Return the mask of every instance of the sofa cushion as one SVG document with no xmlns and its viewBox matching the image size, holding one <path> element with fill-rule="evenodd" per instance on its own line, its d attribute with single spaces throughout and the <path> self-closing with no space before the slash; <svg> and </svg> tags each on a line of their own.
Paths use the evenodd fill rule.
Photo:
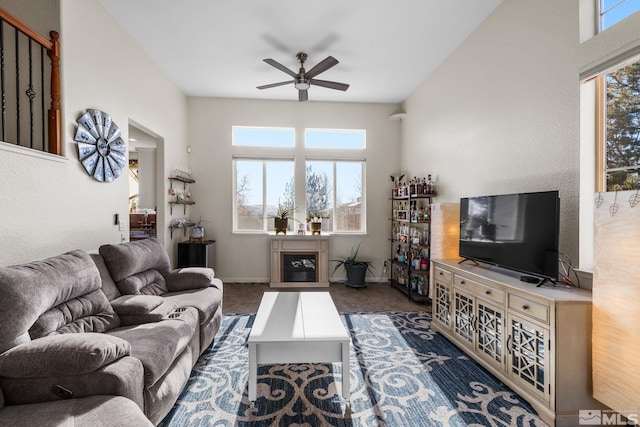
<svg viewBox="0 0 640 427">
<path fill-rule="evenodd" d="M 0 425 L 7 426 L 47 426 L 66 427 L 99 426 L 103 427 L 112 426 L 154 427 L 152 423 L 146 418 L 140 408 L 131 400 L 121 396 L 91 396 L 78 399 L 62 400 L 34 404 L 16 405 L 7 406 L 0 414 Z"/>
<path fill-rule="evenodd" d="M 100 289 L 101 283 L 99 273 L 95 264 L 87 253 L 80 251 L 74 251 L 43 260 L 16 266 L 0 268 L 0 319 L 0 353 L 17 345 L 27 342 L 31 339 L 28 332 L 39 317 L 50 309 L 68 301 Z"/>
<path fill-rule="evenodd" d="M 97 253 L 91 253 L 90 255 L 96 266 L 99 272 L 101 278 L 102 286 L 102 290 L 110 301 L 121 296 L 121 294 L 112 278 L 104 261 L 101 255 Z"/>
<path fill-rule="evenodd" d="M 215 276 L 214 270 L 210 268 L 196 267 L 188 267 L 172 271 L 166 278 L 167 289 L 171 292 L 175 292 L 184 290 L 205 288 L 210 286 Z"/>
<path fill-rule="evenodd" d="M 164 299 L 160 296 L 146 295 L 125 295 L 110 302 L 116 312 L 121 315 L 146 315 L 164 303 Z"/>
<path fill-rule="evenodd" d="M 169 258 L 162 244 L 156 239 L 146 239 L 119 244 L 112 244 L 102 245 L 99 249 L 100 256 L 102 256 L 111 276 L 120 290 L 120 281 L 135 274 L 150 270 L 157 270 L 162 276 L 166 276 L 171 270 Z"/>
<path fill-rule="evenodd" d="M 157 322 L 118 328 L 108 332 L 108 334 L 121 338 L 130 343 L 131 347 L 131 355 L 141 361 L 144 368 L 144 381 L 145 387 L 151 386 L 164 376 L 176 358 L 188 347 L 198 328 L 198 321 L 196 312 L 191 308 L 181 312 L 176 319 L 167 319 Z"/>
<path fill-rule="evenodd" d="M 150 269 L 139 273 L 134 274 L 125 278 L 118 282 L 118 289 L 125 295 L 161 295 L 167 292 L 167 286 L 164 278 L 158 270 Z"/>
<path fill-rule="evenodd" d="M 199 314 L 199 322 L 202 324 L 208 321 L 222 303 L 222 290 L 221 292 L 222 282 L 218 279 L 213 279 L 212 283 L 219 286 L 212 286 L 202 289 L 189 290 L 175 293 L 168 293 L 162 296 L 166 301 L 170 302 L 179 307 L 192 307 L 196 308 Z"/>
<path fill-rule="evenodd" d="M 103 292 L 99 289 L 62 303 L 48 310 L 42 314 L 30 329 L 29 333 L 32 339 L 40 338 L 52 334 L 92 332 L 103 332 L 120 326 L 120 320 Z"/>
<path fill-rule="evenodd" d="M 78 375 L 94 371 L 112 362 L 130 354 L 131 348 L 128 342 L 116 337 L 101 333 L 85 333 L 81 334 L 55 335 L 42 338 L 14 347 L 0 355 L 0 376 L 12 378 L 30 378 L 47 377 L 59 375 Z"/>
</svg>

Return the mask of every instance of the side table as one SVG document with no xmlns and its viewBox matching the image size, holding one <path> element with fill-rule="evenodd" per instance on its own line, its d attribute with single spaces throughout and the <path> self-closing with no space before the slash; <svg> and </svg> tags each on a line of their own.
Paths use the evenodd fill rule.
<svg viewBox="0 0 640 427">
<path fill-rule="evenodd" d="M 190 243 L 189 241 L 178 242 L 178 255 L 177 266 L 178 268 L 191 267 L 207 267 L 214 268 L 215 258 L 215 240 L 206 240 L 201 243 L 197 242 Z"/>
</svg>

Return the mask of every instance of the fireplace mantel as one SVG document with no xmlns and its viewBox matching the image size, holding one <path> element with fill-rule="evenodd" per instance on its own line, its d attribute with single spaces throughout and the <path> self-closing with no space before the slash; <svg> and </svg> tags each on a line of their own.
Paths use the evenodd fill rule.
<svg viewBox="0 0 640 427">
<path fill-rule="evenodd" d="M 329 287 L 328 274 L 328 254 L 329 240 L 328 236 L 316 235 L 290 235 L 288 236 L 276 236 L 271 239 L 271 276 L 270 287 L 294 287 L 298 288 L 311 287 Z M 296 253 L 317 253 L 316 267 L 317 271 L 317 282 L 284 282 L 282 276 L 282 254 L 293 254 Z"/>
</svg>

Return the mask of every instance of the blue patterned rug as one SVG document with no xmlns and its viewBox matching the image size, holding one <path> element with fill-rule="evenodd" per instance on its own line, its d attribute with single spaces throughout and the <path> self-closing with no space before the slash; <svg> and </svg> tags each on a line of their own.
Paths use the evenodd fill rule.
<svg viewBox="0 0 640 427">
<path fill-rule="evenodd" d="M 388 312 L 384 313 L 349 313 L 341 316 L 352 337 L 351 358 L 351 395 L 350 406 L 340 397 L 341 364 L 264 365 L 258 367 L 257 413 L 249 411 L 248 390 L 248 348 L 245 344 L 255 315 L 226 315 L 214 343 L 201 357 L 194 369 L 187 385 L 175 406 L 162 423 L 162 427 L 207 426 L 475 426 L 545 426 L 530 406 L 506 386 L 465 355 L 451 343 L 429 328 L 431 314 L 427 312 Z"/>
</svg>

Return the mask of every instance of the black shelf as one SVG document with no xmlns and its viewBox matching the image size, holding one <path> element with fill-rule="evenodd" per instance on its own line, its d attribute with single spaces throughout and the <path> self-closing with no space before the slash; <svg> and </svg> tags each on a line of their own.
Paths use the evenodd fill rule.
<svg viewBox="0 0 640 427">
<path fill-rule="evenodd" d="M 414 291 L 410 290 L 406 284 L 401 284 L 396 281 L 392 279 L 390 281 L 392 286 L 401 291 L 405 294 L 409 296 L 411 300 L 421 303 L 430 303 L 431 300 L 428 295 L 421 295 Z"/>
<path fill-rule="evenodd" d="M 189 205 L 195 205 L 195 201 L 171 201 L 169 202 L 170 206 L 170 212 L 172 215 L 173 206 L 176 205 L 183 205 L 184 209 L 184 214 L 186 214 L 186 206 Z"/>
<path fill-rule="evenodd" d="M 196 225 L 195 223 L 186 223 L 181 226 L 169 226 L 171 238 L 173 238 L 173 234 L 174 230 L 181 229 L 183 229 L 184 235 L 186 238 L 186 231 L 187 229 Z"/>
<path fill-rule="evenodd" d="M 403 252 L 411 253 L 415 251 L 421 251 L 429 264 L 430 258 L 430 244 L 431 224 L 430 216 L 426 215 L 426 219 L 417 219 L 411 215 L 417 213 L 410 208 L 417 207 L 417 203 L 412 203 L 417 200 L 427 202 L 426 210 L 432 204 L 432 198 L 436 196 L 436 192 L 427 194 L 408 194 L 401 196 L 391 196 L 391 216 L 392 232 L 396 227 L 406 227 L 408 233 L 394 234 L 390 237 L 391 255 L 391 264 L 390 281 L 392 286 L 406 294 L 410 300 L 417 302 L 427 302 L 431 300 L 428 294 L 430 286 L 429 281 L 430 277 L 429 270 L 415 269 L 405 262 L 394 260 L 396 250 L 399 246 Z M 427 232 L 429 241 L 425 241 L 421 244 L 412 242 L 411 233 L 412 229 L 421 229 Z M 418 287 L 427 294 L 422 296 L 417 290 L 411 289 L 412 278 L 419 278 Z M 403 277 L 406 284 L 397 283 L 398 275 Z"/>
</svg>

